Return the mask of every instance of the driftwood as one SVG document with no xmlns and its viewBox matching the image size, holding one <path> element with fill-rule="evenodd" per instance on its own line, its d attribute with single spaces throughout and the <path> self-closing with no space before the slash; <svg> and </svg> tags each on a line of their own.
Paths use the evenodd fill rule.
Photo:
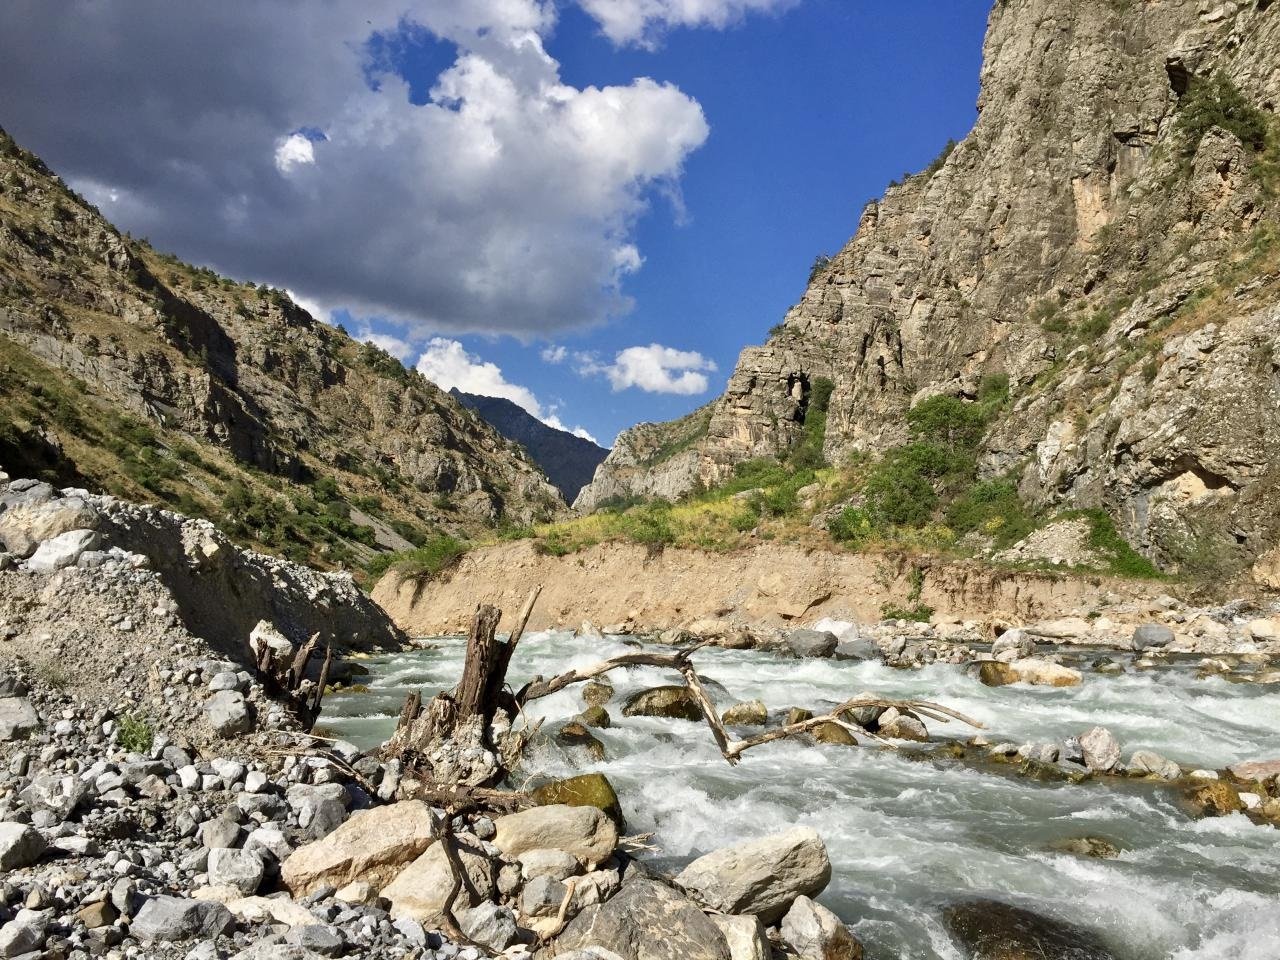
<svg viewBox="0 0 1280 960">
<path fill-rule="evenodd" d="M 332 644 L 326 644 L 324 660 L 317 684 L 306 679 L 306 671 L 321 639 L 318 633 L 311 636 L 307 643 L 301 646 L 291 659 L 264 641 L 255 646 L 253 650 L 257 674 L 271 698 L 285 702 L 298 718 L 305 730 L 310 731 L 318 718 L 333 659 Z"/>
</svg>

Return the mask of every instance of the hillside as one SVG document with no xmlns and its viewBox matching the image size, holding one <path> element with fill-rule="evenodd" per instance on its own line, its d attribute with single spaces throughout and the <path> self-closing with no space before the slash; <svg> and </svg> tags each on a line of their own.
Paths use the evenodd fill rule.
<svg viewBox="0 0 1280 960">
<path fill-rule="evenodd" d="M 608 450 L 589 440 L 547 425 L 510 400 L 464 393 L 455 388 L 449 392 L 464 406 L 474 411 L 509 441 L 520 444 L 568 502 L 573 502 L 581 488 L 591 481 L 596 469 L 608 454 Z"/>
<path fill-rule="evenodd" d="M 325 567 L 364 565 L 382 551 L 407 549 L 441 533 L 468 534 L 485 528 L 552 518 L 564 502 L 524 452 L 428 381 L 382 351 L 314 319 L 280 291 L 236 282 L 155 251 L 147 243 L 122 234 L 0 130 L 0 462 L 17 475 L 38 476 L 159 503 L 211 519 L 240 542 Z"/>
<path fill-rule="evenodd" d="M 1274 566 L 1280 519 L 1273 507 L 1280 490 L 1280 143 L 1275 113 L 1280 97 L 1280 7 L 1269 3 L 1121 2 L 1106 0 L 1001 0 L 992 11 L 985 45 L 978 119 L 969 136 L 866 207 L 853 239 L 833 257 L 819 257 L 804 296 L 762 346 L 745 348 L 724 394 L 691 422 L 643 426 L 624 436 L 577 503 L 588 510 L 607 500 L 657 493 L 669 498 L 724 481 L 761 458 L 789 460 L 805 438 L 816 384 L 831 384 L 820 440 L 821 458 L 849 473 L 848 505 L 864 539 L 918 538 L 923 530 L 941 544 L 996 533 L 1011 515 L 1021 528 L 1073 509 L 1101 509 L 1141 552 L 1165 570 L 1211 577 Z M 966 507 L 966 522 L 954 524 L 956 503 Z M 999 535 L 976 547 L 1003 548 Z M 636 458 L 636 447 L 661 454 Z"/>
</svg>

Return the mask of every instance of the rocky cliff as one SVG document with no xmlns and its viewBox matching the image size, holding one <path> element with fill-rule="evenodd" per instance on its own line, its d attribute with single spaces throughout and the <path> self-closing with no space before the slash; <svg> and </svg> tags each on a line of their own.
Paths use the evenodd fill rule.
<svg viewBox="0 0 1280 960">
<path fill-rule="evenodd" d="M 1275 504 L 1280 485 L 1280 242 L 1275 198 L 1280 177 L 1276 106 L 1280 99 L 1280 6 L 1252 0 L 1000 0 L 990 14 L 976 125 L 955 148 L 866 207 L 856 233 L 840 253 L 817 269 L 806 292 L 764 346 L 744 349 L 725 394 L 711 405 L 700 437 L 674 444 L 684 425 L 641 428 L 649 447 L 680 446 L 680 453 L 637 470 L 627 458 L 635 440 L 626 434 L 577 503 L 585 508 L 619 493 L 675 492 L 723 478 L 745 459 L 783 454 L 797 441 L 813 383 L 820 377 L 833 380 L 824 454 L 837 465 L 856 452 L 876 454 L 907 438 L 906 411 L 937 393 L 975 401 L 984 382 L 1009 382 L 1010 399 L 979 447 L 983 476 L 1011 476 L 1025 501 L 1040 509 L 1104 507 L 1134 544 L 1166 568 L 1241 568 L 1275 547 L 1280 531 Z"/>
<path fill-rule="evenodd" d="M 465 532 L 506 520 L 525 523 L 555 515 L 564 502 L 523 450 L 398 360 L 311 317 L 280 291 L 238 283 L 157 252 L 120 232 L 0 130 L 0 459 L 13 471 L 92 486 L 134 498 L 150 498 L 217 521 L 243 541 L 327 566 L 358 563 L 380 549 L 406 549 L 437 531 Z"/>
<path fill-rule="evenodd" d="M 597 468 L 610 452 L 588 439 L 547 425 L 510 400 L 461 392 L 455 388 L 449 392 L 462 404 L 475 412 L 508 440 L 520 444 L 568 502 L 572 502 L 583 486 L 590 482 Z"/>
</svg>

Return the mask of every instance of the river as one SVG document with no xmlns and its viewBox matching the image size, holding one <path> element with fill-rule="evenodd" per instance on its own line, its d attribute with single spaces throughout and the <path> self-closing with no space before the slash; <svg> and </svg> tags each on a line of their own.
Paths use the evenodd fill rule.
<svg viewBox="0 0 1280 960">
<path fill-rule="evenodd" d="M 1156 785 L 1110 780 L 1080 784 L 1044 784 L 956 761 L 914 759 L 881 747 L 808 746 L 794 739 L 749 751 L 736 769 L 723 762 L 702 723 L 621 716 L 621 701 L 635 690 L 680 680 L 667 670 L 644 668 L 612 674 L 619 693 L 608 706 L 615 726 L 597 731 L 608 757 L 597 764 L 550 744 L 534 752 L 532 770 L 563 776 L 594 768 L 607 774 L 621 797 L 630 833 L 653 833 L 663 861 L 672 867 L 711 849 L 803 824 L 821 832 L 833 862 L 833 879 L 821 900 L 854 928 L 872 960 L 966 960 L 940 924 L 940 908 L 950 900 L 974 896 L 999 898 L 1092 929 L 1124 960 L 1273 960 L 1280 955 L 1280 833 L 1236 816 L 1192 821 L 1180 810 L 1171 791 Z M 772 712 L 793 706 L 820 707 L 866 691 L 894 698 L 932 699 L 984 722 L 991 741 L 1054 741 L 1102 724 L 1118 736 L 1126 758 L 1135 748 L 1151 748 L 1187 767 L 1219 768 L 1240 760 L 1280 758 L 1280 698 L 1273 687 L 1197 678 L 1190 665 L 1111 676 L 1091 674 L 1076 688 L 984 687 L 958 666 L 937 664 L 917 670 L 894 670 L 880 663 L 785 659 L 763 652 L 708 648 L 695 655 L 700 673 L 724 686 L 733 700 L 763 699 Z M 320 725 L 365 748 L 388 737 L 408 690 L 432 694 L 457 682 L 465 642 L 441 639 L 435 649 L 367 659 L 369 692 L 327 697 Z M 551 675 L 629 650 L 620 639 L 592 640 L 550 630 L 525 637 L 512 666 L 512 680 Z M 1052 840 L 1090 835 L 1105 837 L 1122 848 L 1119 858 L 1101 861 L 1050 851 Z M 576 687 L 535 704 L 549 731 L 584 708 Z M 958 724 L 929 724 L 931 734 L 967 738 L 975 732 Z"/>
</svg>

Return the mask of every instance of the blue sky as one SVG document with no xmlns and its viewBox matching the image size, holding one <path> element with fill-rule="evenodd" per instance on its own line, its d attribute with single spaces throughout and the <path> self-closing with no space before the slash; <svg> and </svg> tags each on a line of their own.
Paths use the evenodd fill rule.
<svg viewBox="0 0 1280 960">
<path fill-rule="evenodd" d="M 719 393 L 743 345 L 759 342 L 801 294 L 814 256 L 839 250 L 856 226 L 860 211 L 891 179 L 925 167 L 949 137 L 961 138 L 974 123 L 982 41 L 990 0 L 553 0 L 379 0 L 326 4 L 240 0 L 196 7 L 159 0 L 93 0 L 71 18 L 41 0 L 12 0 L 0 9 L 0 121 L 122 226 L 190 260 L 287 289 L 314 312 L 374 338 L 445 385 L 509 396 L 553 423 L 582 428 L 606 444 L 631 423 L 679 417 Z M 49 61 L 68 65 L 50 77 Z"/>
</svg>

